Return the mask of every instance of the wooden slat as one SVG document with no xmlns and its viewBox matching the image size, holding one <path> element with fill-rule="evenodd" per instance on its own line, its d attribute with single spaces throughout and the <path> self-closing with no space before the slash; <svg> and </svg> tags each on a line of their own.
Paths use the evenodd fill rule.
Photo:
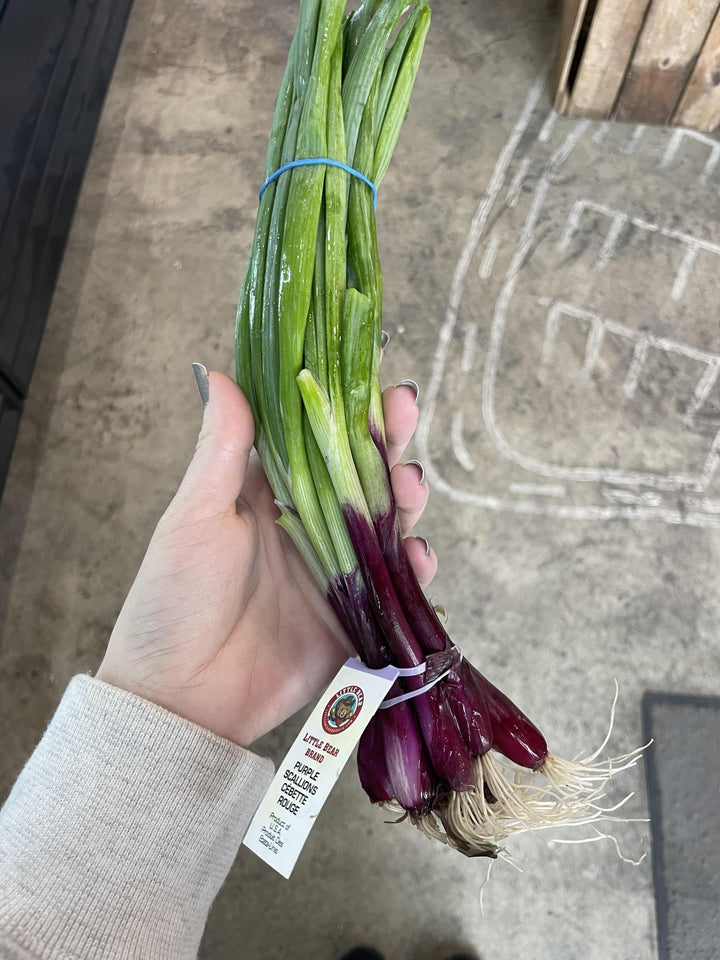
<svg viewBox="0 0 720 960">
<path fill-rule="evenodd" d="M 555 87 L 556 91 L 555 106 L 558 111 L 565 112 L 568 102 L 567 79 L 575 52 L 577 40 L 586 10 L 588 0 L 565 0 L 562 9 L 556 68 Z"/>
<path fill-rule="evenodd" d="M 635 53 L 618 101 L 616 117 L 620 121 L 664 124 L 669 122 L 718 8 L 718 0 L 653 0 L 638 41 Z"/>
<path fill-rule="evenodd" d="M 691 127 L 706 132 L 714 130 L 720 123 L 720 12 L 718 12 L 706 40 L 695 67 L 685 89 L 673 119 L 674 125 Z"/>
<path fill-rule="evenodd" d="M 621 88 L 650 0 L 599 0 L 595 11 L 577 75 L 570 91 L 568 113 L 603 120 L 609 117 Z"/>
</svg>

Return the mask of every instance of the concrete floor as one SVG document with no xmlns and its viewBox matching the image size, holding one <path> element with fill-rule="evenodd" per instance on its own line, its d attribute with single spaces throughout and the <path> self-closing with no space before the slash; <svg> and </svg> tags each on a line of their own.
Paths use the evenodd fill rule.
<svg viewBox="0 0 720 960">
<path fill-rule="evenodd" d="M 544 727 L 553 750 L 571 756 L 603 739 L 616 677 L 621 693 L 610 750 L 620 754 L 641 742 L 639 699 L 645 688 L 711 694 L 719 692 L 720 502 L 717 479 L 720 340 L 711 292 L 720 245 L 714 142 L 666 131 L 590 124 L 554 117 L 543 78 L 557 25 L 545 2 L 439 1 L 410 116 L 380 198 L 379 217 L 390 345 L 384 369 L 388 383 L 411 375 L 422 384 L 423 421 L 414 453 L 424 460 L 434 491 L 422 528 L 442 559 L 433 595 L 449 609 L 451 633 L 477 664 Z M 201 414 L 190 361 L 231 371 L 234 305 L 249 244 L 273 101 L 289 42 L 295 3 L 240 0 L 136 0 L 89 167 L 0 515 L 3 562 L 1 588 L 0 716 L 4 733 L 0 793 L 7 790 L 73 673 L 94 670 L 152 529 L 173 491 L 193 448 Z M 479 903 L 487 866 L 434 846 L 405 826 L 387 826 L 366 801 L 348 768 L 322 815 L 291 881 L 285 882 L 243 849 L 211 914 L 203 957 L 329 958 L 360 941 L 375 943 L 392 959 L 437 960 L 464 945 L 486 960 L 650 960 L 656 950 L 650 864 L 622 863 L 611 842 L 565 847 L 546 836 L 520 839 L 511 848 L 522 873 L 498 863 Z M 615 827 L 623 855 L 636 859 L 649 848 L 645 823 Z M 641 819 L 646 809 L 642 768 L 625 776 L 612 795 L 636 791 L 626 812 Z M 278 760 L 298 729 L 292 720 L 258 746 Z"/>
</svg>

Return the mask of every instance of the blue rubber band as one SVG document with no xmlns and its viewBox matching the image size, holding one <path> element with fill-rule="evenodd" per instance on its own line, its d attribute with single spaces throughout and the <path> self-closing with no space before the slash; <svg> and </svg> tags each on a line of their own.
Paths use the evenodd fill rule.
<svg viewBox="0 0 720 960">
<path fill-rule="evenodd" d="M 367 177 L 359 171 L 340 161 L 328 158 L 309 158 L 305 159 L 300 159 L 289 162 L 279 168 L 265 180 L 259 192 L 258 200 L 260 201 L 267 187 L 281 175 L 288 170 L 297 167 L 313 165 L 326 165 L 335 167 L 341 169 L 367 184 L 371 188 L 373 196 L 373 208 L 376 209 L 377 203 L 377 190 L 375 184 Z"/>
</svg>

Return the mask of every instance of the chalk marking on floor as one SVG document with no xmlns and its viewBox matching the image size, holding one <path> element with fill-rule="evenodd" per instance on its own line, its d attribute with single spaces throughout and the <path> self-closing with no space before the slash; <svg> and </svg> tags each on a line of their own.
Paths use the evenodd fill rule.
<svg viewBox="0 0 720 960">
<path fill-rule="evenodd" d="M 493 392 L 499 349 L 504 331 L 507 309 L 520 268 L 531 247 L 534 229 L 548 189 L 548 176 L 538 184 L 523 234 L 496 305 L 483 389 L 483 411 L 491 437 L 500 453 L 541 475 L 556 475 L 559 469 L 573 479 L 598 479 L 632 487 L 647 485 L 679 492 L 679 508 L 657 506 L 656 495 L 648 492 L 636 494 L 634 503 L 619 503 L 615 494 L 608 495 L 616 502 L 604 505 L 555 504 L 536 500 L 508 499 L 455 488 L 442 477 L 435 466 L 428 446 L 429 434 L 449 353 L 468 270 L 500 190 L 504 185 L 509 167 L 547 81 L 546 73 L 534 83 L 509 138 L 499 155 L 486 191 L 478 203 L 454 271 L 445 318 L 438 339 L 425 403 L 418 428 L 417 439 L 430 478 L 436 489 L 453 501 L 485 509 L 502 510 L 528 515 L 551 516 L 559 520 L 584 519 L 611 520 L 617 519 L 660 520 L 667 523 L 720 529 L 720 517 L 710 510 L 711 499 L 686 497 L 684 491 L 691 490 L 701 493 L 712 479 L 720 461 L 720 431 L 716 436 L 705 464 L 700 483 L 693 478 L 652 476 L 623 471 L 582 468 L 560 468 L 523 458 L 505 443 L 494 421 Z M 720 246 L 678 231 L 665 229 L 636 217 L 628 217 L 628 222 L 641 229 L 663 235 L 714 253 L 720 252 Z M 604 328 L 621 334 L 630 333 L 635 340 L 637 353 L 662 343 L 662 339 L 641 333 L 607 320 Z M 531 163 L 529 156 L 524 156 L 505 198 L 507 206 L 514 206 Z M 572 151 L 567 140 L 553 156 L 556 167 L 565 161 Z M 593 133 L 592 142 L 601 143 L 610 127 L 605 122 Z M 710 356 L 685 345 L 675 345 L 684 356 Z M 592 201 L 580 201 L 581 206 L 571 212 L 579 223 L 585 208 L 592 206 Z M 588 122 L 583 120 L 572 132 L 569 139 L 580 138 Z M 457 410 L 454 418 L 457 432 Z"/>
<path fill-rule="evenodd" d="M 682 357 L 705 365 L 705 369 L 699 381 L 686 411 L 685 418 L 691 421 L 703 405 L 720 374 L 720 355 L 701 350 L 679 341 L 655 336 L 644 331 L 639 331 L 592 311 L 586 310 L 564 301 L 549 301 L 542 297 L 539 302 L 549 307 L 546 323 L 542 360 L 545 364 L 550 361 L 558 334 L 560 321 L 563 316 L 590 323 L 590 328 L 586 344 L 585 359 L 581 373 L 589 375 L 597 359 L 606 331 L 635 343 L 633 355 L 623 386 L 623 391 L 628 400 L 633 397 L 650 348 Z"/>
<path fill-rule="evenodd" d="M 508 169 L 545 89 L 549 73 L 547 69 L 536 79 L 527 95 L 524 105 L 508 139 L 501 150 L 487 188 L 480 200 L 474 214 L 454 271 L 445 318 L 438 337 L 425 402 L 422 407 L 416 435 L 416 442 L 427 471 L 439 479 L 440 475 L 434 467 L 428 441 L 449 350 L 457 320 L 459 306 L 469 268 L 495 202 L 506 180 Z"/>
<path fill-rule="evenodd" d="M 567 492 L 566 487 L 562 485 L 552 484 L 511 483 L 508 488 L 511 493 L 518 495 L 533 495 L 555 497 L 565 497 Z"/>
<path fill-rule="evenodd" d="M 709 498 L 703 498 L 685 497 L 685 504 L 689 507 L 696 510 L 700 510 L 706 513 L 716 514 L 720 514 L 720 500 Z"/>
<path fill-rule="evenodd" d="M 689 404 L 683 421 L 690 427 L 692 427 L 696 416 L 704 404 L 710 392 L 716 383 L 720 366 L 720 361 L 717 360 L 713 361 L 708 361 L 705 369 L 700 379 Z"/>
<path fill-rule="evenodd" d="M 692 139 L 709 147 L 709 153 L 708 158 L 699 177 L 701 183 L 705 184 L 712 175 L 720 160 L 720 141 L 700 132 L 686 129 L 679 129 L 674 131 L 668 142 L 665 152 L 660 162 L 660 167 L 667 167 L 675 158 L 682 143 L 686 139 Z"/>
<path fill-rule="evenodd" d="M 647 337 L 640 337 L 636 342 L 633 352 L 633 356 L 623 383 L 623 394 L 628 399 L 633 399 L 646 361 L 649 349 L 649 343 Z"/>
<path fill-rule="evenodd" d="M 649 233 L 656 233 L 685 247 L 681 261 L 676 272 L 670 298 L 677 301 L 682 297 L 697 251 L 702 250 L 720 256 L 720 244 L 692 235 L 680 230 L 663 227 L 589 199 L 585 198 L 575 201 L 567 218 L 565 228 L 557 244 L 557 249 L 561 254 L 569 249 L 573 237 L 579 229 L 584 214 L 587 210 L 612 220 L 595 266 L 600 269 L 606 265 L 611 256 L 621 230 L 627 224 Z"/>
<path fill-rule="evenodd" d="M 610 123 L 606 121 L 601 123 L 600 123 L 597 129 L 594 133 L 592 137 L 592 142 L 598 146 L 604 139 L 610 128 Z"/>
<path fill-rule="evenodd" d="M 539 475 L 556 479 L 603 482 L 617 482 L 638 487 L 647 486 L 660 490 L 680 491 L 687 490 L 702 492 L 712 479 L 720 460 L 720 432 L 716 435 L 700 476 L 662 474 L 603 467 L 570 467 L 538 460 L 515 449 L 503 436 L 495 417 L 494 398 L 500 352 L 511 301 L 518 275 L 534 241 L 535 228 L 554 172 L 569 156 L 585 129 L 577 126 L 547 164 L 539 183 L 523 229 L 522 237 L 514 254 L 496 303 L 483 381 L 483 414 L 488 433 L 496 448 L 505 458 L 523 468 Z M 624 388 L 633 392 L 649 347 L 703 362 L 718 362 L 720 357 L 679 342 L 635 330 L 625 325 L 559 301 L 550 308 L 558 317 L 566 313 L 579 319 L 591 321 L 590 336 L 594 330 L 598 342 L 597 326 L 598 322 L 608 331 L 636 343 L 636 348 Z M 546 326 L 546 345 L 558 333 L 551 322 L 549 337 Z"/>
<path fill-rule="evenodd" d="M 476 493 L 456 488 L 449 484 L 433 467 L 431 481 L 435 492 L 443 495 L 453 502 L 477 508 L 534 516 L 548 516 L 558 521 L 577 520 L 609 521 L 626 520 L 662 521 L 669 524 L 716 529 L 720 529 L 720 517 L 697 509 L 690 510 L 623 504 L 593 505 L 564 505 L 538 500 L 520 500 Z"/>
<path fill-rule="evenodd" d="M 693 266 L 699 248 L 697 243 L 690 243 L 686 248 L 682 261 L 677 271 L 674 283 L 671 292 L 671 298 L 675 301 L 679 301 L 685 291 L 688 278 Z"/>
<path fill-rule="evenodd" d="M 464 330 L 463 345 L 461 360 L 461 371 L 465 374 L 471 371 L 474 361 L 477 341 L 478 325 L 475 323 L 467 323 Z"/>
<path fill-rule="evenodd" d="M 454 414 L 451 423 L 451 445 L 456 458 L 461 467 L 467 472 L 471 472 L 475 470 L 475 464 L 465 445 L 463 436 L 464 424 L 463 409 L 458 409 Z"/>
<path fill-rule="evenodd" d="M 553 303 L 548 312 L 545 329 L 541 358 L 541 364 L 546 366 L 550 363 L 553 354 L 558 332 L 560 319 L 562 312 L 557 303 Z"/>
<path fill-rule="evenodd" d="M 494 230 L 490 237 L 484 254 L 482 258 L 479 270 L 479 275 L 481 279 L 486 280 L 490 278 L 501 240 L 500 235 Z"/>
<path fill-rule="evenodd" d="M 531 157 L 527 154 L 521 160 L 517 171 L 508 189 L 505 201 L 508 206 L 512 208 L 516 206 L 520 192 L 531 162 Z"/>
<path fill-rule="evenodd" d="M 600 491 L 602 496 L 607 502 L 629 505 L 636 505 L 648 507 L 656 507 L 661 505 L 663 501 L 662 496 L 654 492 L 646 491 L 639 493 L 631 491 L 604 488 Z"/>
<path fill-rule="evenodd" d="M 720 458 L 720 430 L 715 436 L 710 451 L 704 465 L 702 474 L 703 482 L 699 492 L 704 492 L 707 488 L 712 480 L 717 469 Z"/>
<path fill-rule="evenodd" d="M 627 155 L 632 155 L 645 132 L 646 128 L 644 125 L 636 125 L 632 135 L 622 152 Z"/>
<path fill-rule="evenodd" d="M 614 214 L 611 226 L 606 236 L 595 264 L 596 269 L 601 270 L 607 265 L 614 254 L 616 244 L 622 231 L 629 221 L 628 215 L 622 212 L 618 212 Z"/>
<path fill-rule="evenodd" d="M 677 153 L 683 137 L 683 129 L 676 129 L 669 139 L 666 149 L 660 161 L 660 167 L 663 168 L 669 165 L 674 159 Z"/>
<path fill-rule="evenodd" d="M 600 353 L 604 339 L 606 329 L 603 320 L 599 317 L 595 317 L 591 323 L 590 332 L 587 338 L 585 357 L 581 370 L 581 374 L 586 380 L 590 378 Z"/>
<path fill-rule="evenodd" d="M 553 110 L 551 110 L 543 124 L 538 135 L 538 140 L 543 143 L 547 143 L 549 141 L 558 118 L 558 114 Z"/>
</svg>

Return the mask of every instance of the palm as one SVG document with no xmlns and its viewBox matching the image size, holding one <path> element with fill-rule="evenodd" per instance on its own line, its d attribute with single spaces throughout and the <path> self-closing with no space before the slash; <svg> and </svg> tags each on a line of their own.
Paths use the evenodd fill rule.
<svg viewBox="0 0 720 960">
<path fill-rule="evenodd" d="M 242 609 L 218 657 L 218 681 L 224 675 L 229 685 L 228 700 L 237 702 L 235 723 L 247 725 L 248 712 L 253 721 L 245 737 L 249 743 L 260 733 L 275 726 L 301 707 L 327 683 L 348 654 L 351 647 L 329 605 L 286 534 L 275 522 L 278 514 L 270 488 L 258 460 L 252 460 L 238 507 L 238 515 L 242 522 L 249 518 L 250 537 L 255 540 L 255 566 L 244 586 Z M 245 545 L 236 541 L 240 556 Z"/>
<path fill-rule="evenodd" d="M 223 397 L 224 409 L 209 416 L 220 420 L 207 433 L 204 425 L 196 453 L 177 495 L 155 531 L 139 573 L 119 617 L 97 678 L 127 688 L 237 743 L 247 745 L 295 712 L 322 689 L 351 649 L 332 610 L 284 531 L 276 524 L 277 508 L 258 459 L 247 455 L 252 439 L 252 421 L 244 398 L 229 379 L 213 373 L 213 390 Z M 403 388 L 389 391 L 386 411 L 391 459 L 397 461 L 416 424 L 416 408 Z M 427 495 L 415 467 L 398 465 L 393 472 L 393 484 L 405 532 L 412 526 L 424 507 Z M 411 538 L 410 556 L 422 581 L 430 581 L 436 564 Z M 237 478 L 243 478 L 238 495 Z"/>
</svg>

